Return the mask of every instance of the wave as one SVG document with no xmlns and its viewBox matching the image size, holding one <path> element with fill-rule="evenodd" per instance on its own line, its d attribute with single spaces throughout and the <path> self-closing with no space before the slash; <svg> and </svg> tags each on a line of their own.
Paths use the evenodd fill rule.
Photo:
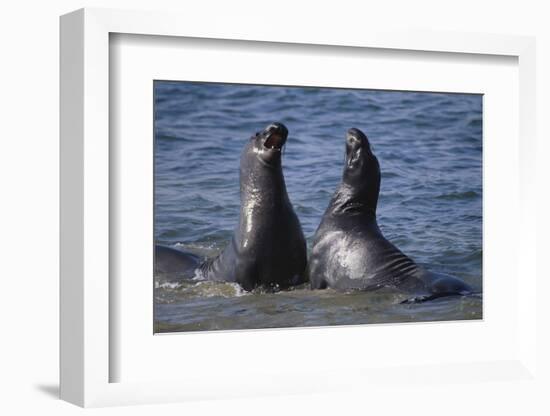
<svg viewBox="0 0 550 416">
<path fill-rule="evenodd" d="M 441 194 L 435 197 L 436 199 L 449 200 L 457 200 L 472 199 L 477 198 L 481 195 L 474 191 L 466 191 L 462 192 L 454 192 L 443 194 Z"/>
</svg>

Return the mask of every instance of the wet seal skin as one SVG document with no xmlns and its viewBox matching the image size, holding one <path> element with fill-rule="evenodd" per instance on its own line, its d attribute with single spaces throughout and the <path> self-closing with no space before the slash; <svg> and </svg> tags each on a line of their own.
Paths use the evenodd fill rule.
<svg viewBox="0 0 550 416">
<path fill-rule="evenodd" d="M 313 289 L 333 288 L 339 290 L 374 290 L 386 287 L 396 288 L 414 295 L 408 302 L 419 302 L 452 295 L 464 295 L 472 293 L 472 288 L 460 279 L 447 275 L 428 271 L 419 266 L 384 237 L 377 224 L 376 215 L 381 179 L 379 163 L 371 148 L 367 137 L 360 129 L 352 128 L 346 133 L 346 157 L 342 181 L 336 190 L 323 216 L 315 235 L 308 267 L 309 280 Z"/>
<path fill-rule="evenodd" d="M 282 167 L 282 152 L 288 137 L 288 129 L 282 123 L 272 123 L 262 131 L 252 136 L 243 149 L 240 161 L 240 196 L 241 204 L 239 221 L 231 240 L 219 256 L 201 264 L 193 256 L 178 250 L 157 246 L 155 259 L 156 271 L 165 270 L 186 270 L 178 274 L 187 278 L 198 277 L 205 280 L 237 282 L 248 292 L 256 287 L 279 288 L 286 288 L 304 283 L 306 279 L 306 244 L 300 223 L 288 198 Z"/>
</svg>

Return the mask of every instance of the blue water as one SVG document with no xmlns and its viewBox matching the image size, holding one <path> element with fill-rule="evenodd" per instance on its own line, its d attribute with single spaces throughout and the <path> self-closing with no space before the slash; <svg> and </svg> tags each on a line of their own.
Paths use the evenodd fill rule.
<svg viewBox="0 0 550 416">
<path fill-rule="evenodd" d="M 273 121 L 283 122 L 290 131 L 283 159 L 283 167 L 289 195 L 309 244 L 342 174 L 344 157 L 344 136 L 347 129 L 357 126 L 367 134 L 381 165 L 382 179 L 377 221 L 386 237 L 416 261 L 432 270 L 454 274 L 482 291 L 482 99 L 481 95 L 217 84 L 156 81 L 155 88 L 155 235 L 157 242 L 206 256 L 216 255 L 229 240 L 239 217 L 238 169 L 240 153 L 247 139 Z M 404 295 L 391 291 L 343 294 L 331 291 L 310 291 L 305 288 L 279 293 L 243 293 L 236 285 L 206 282 L 170 286 L 158 282 L 155 292 L 155 319 L 158 331 L 175 331 L 369 323 L 482 318 L 482 297 L 445 299 L 421 305 L 399 305 Z"/>
</svg>

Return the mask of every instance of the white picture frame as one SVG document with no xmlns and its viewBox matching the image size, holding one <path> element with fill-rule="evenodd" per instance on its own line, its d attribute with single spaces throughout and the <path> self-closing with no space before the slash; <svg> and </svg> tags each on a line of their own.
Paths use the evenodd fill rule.
<svg viewBox="0 0 550 416">
<path fill-rule="evenodd" d="M 537 383 L 536 338 L 536 278 L 534 241 L 535 233 L 534 201 L 533 179 L 535 174 L 535 41 L 529 37 L 479 34 L 381 31 L 367 28 L 332 31 L 312 25 L 307 31 L 291 27 L 283 31 L 257 24 L 239 25 L 240 31 L 235 31 L 235 21 L 208 26 L 199 20 L 176 14 L 98 9 L 83 9 L 61 17 L 61 337 L 60 341 L 61 375 L 61 398 L 82 407 L 182 401 L 200 398 L 235 397 L 289 393 L 327 392 L 353 388 L 382 388 L 397 377 L 404 383 L 420 385 L 453 380 L 463 383 L 480 383 L 487 379 Z M 518 137 L 520 141 L 518 211 L 521 215 L 518 237 L 514 249 L 517 253 L 517 268 L 523 272 L 517 293 L 517 347 L 509 357 L 465 363 L 440 360 L 438 364 L 418 362 L 413 368 L 384 367 L 352 368 L 346 366 L 290 373 L 285 369 L 278 372 L 271 369 L 254 373 L 259 379 L 232 382 L 222 373 L 217 384 L 208 379 L 216 371 L 205 371 L 202 379 L 196 374 L 188 378 L 133 382 L 113 381 L 112 366 L 120 358 L 112 347 L 112 312 L 117 308 L 112 297 L 113 287 L 109 279 L 115 259 L 110 258 L 110 173 L 113 169 L 109 146 L 110 128 L 109 119 L 110 81 L 109 62 L 110 34 L 119 34 L 278 43 L 283 48 L 290 44 L 432 52 L 444 54 L 495 55 L 517 58 L 519 71 Z M 266 334 L 240 332 L 226 335 L 239 342 L 246 337 L 281 337 L 282 333 L 271 332 Z M 344 336 L 333 331 L 322 336 Z M 484 372 L 483 377 L 471 377 L 475 372 Z M 300 337 L 298 331 L 289 336 Z"/>
</svg>

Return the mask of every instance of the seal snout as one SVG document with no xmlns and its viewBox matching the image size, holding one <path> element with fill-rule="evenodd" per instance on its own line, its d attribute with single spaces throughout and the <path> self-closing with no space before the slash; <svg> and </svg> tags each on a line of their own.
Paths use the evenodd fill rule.
<svg viewBox="0 0 550 416">
<path fill-rule="evenodd" d="M 354 146 L 354 147 L 364 145 L 368 145 L 368 140 L 365 134 L 360 130 L 356 128 L 350 128 L 347 133 L 346 140 L 348 144 Z"/>
<path fill-rule="evenodd" d="M 265 136 L 265 140 L 263 146 L 271 150 L 279 150 L 283 147 L 286 142 L 288 135 L 288 129 L 281 123 L 276 122 L 271 124 L 266 128 L 262 134 Z"/>
<path fill-rule="evenodd" d="M 347 131 L 346 138 L 346 163 L 349 168 L 354 168 L 358 167 L 362 165 L 362 161 L 371 154 L 370 150 L 370 146 L 367 138 L 365 134 L 360 130 L 356 128 L 351 128 Z"/>
</svg>

